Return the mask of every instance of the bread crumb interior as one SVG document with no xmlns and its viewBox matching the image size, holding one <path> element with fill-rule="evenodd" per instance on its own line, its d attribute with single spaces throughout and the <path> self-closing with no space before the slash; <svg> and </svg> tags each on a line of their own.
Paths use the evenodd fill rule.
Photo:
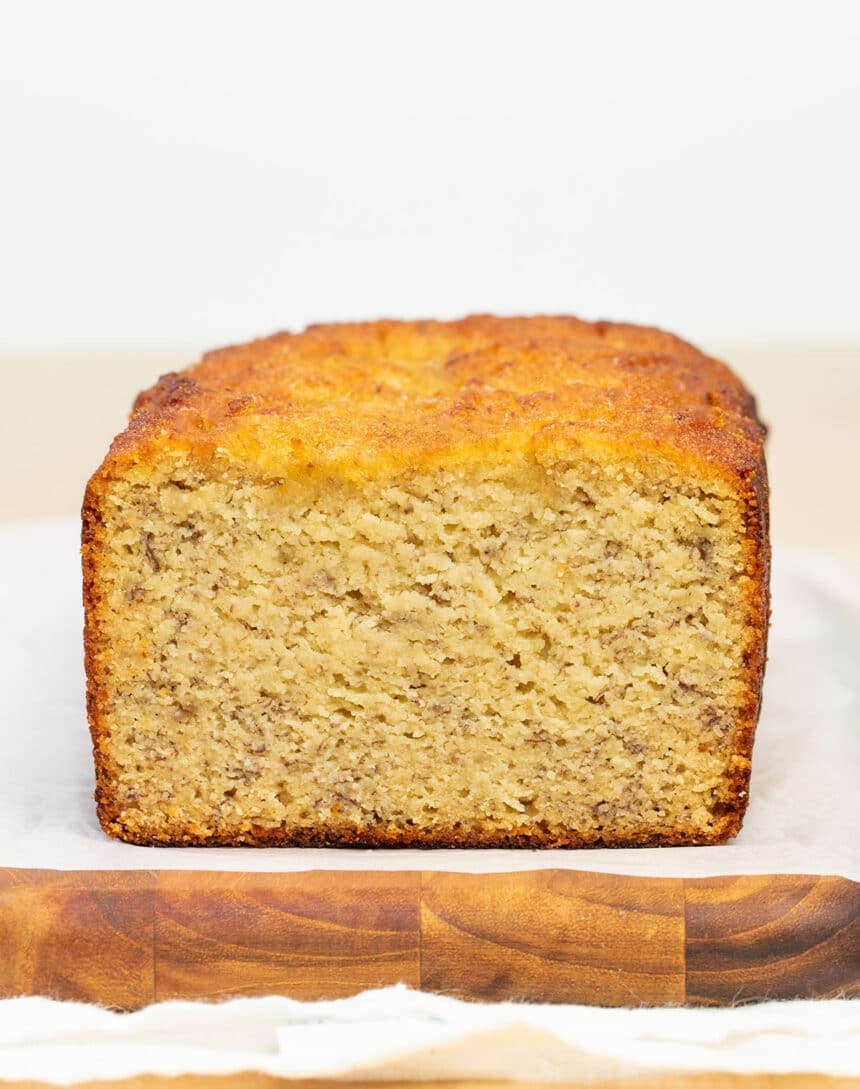
<svg viewBox="0 0 860 1089">
<path fill-rule="evenodd" d="M 99 620 L 108 670 L 102 747 L 112 771 L 119 825 L 130 838 L 251 837 L 263 830 L 394 833 L 413 829 L 479 843 L 486 836 L 535 832 L 564 841 L 571 830 L 588 842 L 655 835 L 670 827 L 698 836 L 714 829 L 727 802 L 733 738 L 744 698 L 745 601 L 742 510 L 727 488 L 678 478 L 664 465 L 625 466 L 584 457 L 545 467 L 529 462 L 422 471 L 379 482 L 253 480 L 228 465 L 218 470 L 178 459 L 111 483 L 104 504 L 106 555 L 99 567 Z"/>
</svg>

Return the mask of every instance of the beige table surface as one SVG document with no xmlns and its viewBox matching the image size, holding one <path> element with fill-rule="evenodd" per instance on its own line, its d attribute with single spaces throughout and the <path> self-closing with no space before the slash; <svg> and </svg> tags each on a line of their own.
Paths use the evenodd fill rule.
<svg viewBox="0 0 860 1089">
<path fill-rule="evenodd" d="M 134 394 L 166 371 L 180 368 L 200 355 L 196 347 L 170 349 L 60 352 L 0 352 L 0 376 L 5 403 L 0 441 L 0 522 L 77 513 L 87 476 L 99 463 L 114 433 L 120 430 Z M 772 492 L 772 534 L 775 545 L 830 547 L 842 551 L 860 551 L 860 347 L 814 349 L 709 345 L 709 350 L 730 362 L 757 396 L 761 414 L 771 427 L 768 455 Z"/>
</svg>

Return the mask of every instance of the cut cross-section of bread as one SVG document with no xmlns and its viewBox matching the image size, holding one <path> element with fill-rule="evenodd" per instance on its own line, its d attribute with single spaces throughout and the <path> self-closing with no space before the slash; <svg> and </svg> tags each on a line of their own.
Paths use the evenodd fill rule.
<svg viewBox="0 0 860 1089">
<path fill-rule="evenodd" d="M 752 400 L 730 370 L 667 333 L 564 318 L 502 319 L 479 317 L 451 323 L 380 323 L 319 327 L 217 352 L 139 397 L 129 425 L 89 484 L 84 509 L 84 556 L 89 712 L 96 757 L 98 810 L 105 831 L 135 843 L 303 845 L 538 846 L 713 843 L 737 833 L 745 808 L 765 653 L 768 555 L 763 433 Z"/>
</svg>

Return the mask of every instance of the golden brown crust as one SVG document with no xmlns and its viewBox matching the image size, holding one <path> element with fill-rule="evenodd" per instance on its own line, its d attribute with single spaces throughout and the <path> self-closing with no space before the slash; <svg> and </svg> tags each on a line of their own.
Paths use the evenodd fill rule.
<svg viewBox="0 0 860 1089">
<path fill-rule="evenodd" d="M 84 626 L 84 660 L 86 676 L 86 707 L 93 745 L 96 781 L 95 797 L 99 819 L 104 829 L 109 832 L 112 811 L 110 786 L 111 777 L 102 746 L 107 730 L 103 709 L 106 704 L 105 677 L 107 669 L 100 631 L 99 617 L 103 602 L 98 576 L 98 559 L 104 527 L 99 507 L 99 489 L 93 478 L 87 486 L 82 509 L 82 528 L 81 547 L 83 582 Z"/>
<path fill-rule="evenodd" d="M 562 317 L 506 318 L 475 316 L 454 322 L 382 322 L 311 327 L 302 334 L 282 333 L 248 344 L 212 352 L 181 374 L 168 374 L 137 398 L 128 429 L 116 440 L 102 472 L 148 455 L 154 449 L 193 447 L 197 455 L 234 459 L 275 475 L 310 472 L 325 465 L 377 475 L 389 468 L 426 464 L 455 450 L 480 454 L 501 443 L 527 445 L 537 451 L 589 437 L 635 448 L 657 448 L 731 474 L 760 467 L 763 430 L 750 395 L 728 367 L 674 336 L 656 329 Z"/>
<path fill-rule="evenodd" d="M 769 531 L 769 490 L 762 451 L 760 467 L 755 471 L 745 471 L 742 475 L 742 494 L 745 510 L 745 559 L 750 580 L 748 606 L 749 639 L 744 659 L 748 670 L 747 688 L 748 700 L 740 715 L 740 725 L 735 734 L 735 766 L 729 782 L 729 803 L 736 818 L 736 827 L 725 839 L 739 833 L 748 804 L 752 753 L 756 726 L 759 718 L 767 653 L 767 641 L 770 616 L 770 569 L 771 553 Z"/>
<path fill-rule="evenodd" d="M 382 322 L 309 327 L 303 334 L 286 333 L 211 353 L 183 373 L 166 375 L 136 400 L 130 421 L 89 483 L 84 501 L 82 545 L 88 714 L 94 746 L 99 820 L 108 834 L 141 844 L 388 847 L 528 847 L 647 846 L 724 842 L 738 833 L 747 804 L 753 740 L 760 707 L 769 615 L 768 491 L 763 451 L 764 431 L 751 395 L 727 367 L 674 336 L 656 329 L 563 317 L 507 318 L 475 316 L 452 322 Z M 639 839 L 585 838 L 575 833 L 538 828 L 533 834 L 511 835 L 454 828 L 428 833 L 416 828 L 252 829 L 238 838 L 234 832 L 210 835 L 192 827 L 163 837 L 130 832 L 120 822 L 106 751 L 105 686 L 111 652 L 101 639 L 98 563 L 104 529 L 99 507 L 110 480 L 128 466 L 151 458 L 160 450 L 193 451 L 198 459 L 223 458 L 272 478 L 311 473 L 322 468 L 363 476 L 430 464 L 454 451 L 465 458 L 501 448 L 526 447 L 535 454 L 594 441 L 624 454 L 651 449 L 700 472 L 703 468 L 734 483 L 745 507 L 745 555 L 749 580 L 748 698 L 735 739 L 735 758 L 726 801 L 710 834 L 679 828 Z"/>
</svg>

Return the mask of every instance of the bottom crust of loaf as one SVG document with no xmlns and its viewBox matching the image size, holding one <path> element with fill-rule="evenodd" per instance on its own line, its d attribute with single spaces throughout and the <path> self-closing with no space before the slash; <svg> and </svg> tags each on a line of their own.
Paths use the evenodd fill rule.
<svg viewBox="0 0 860 1089">
<path fill-rule="evenodd" d="M 413 828 L 377 828 L 335 827 L 271 829 L 259 828 L 238 832 L 231 829 L 204 831 L 192 828 L 163 830 L 125 827 L 114 818 L 109 804 L 99 803 L 99 819 L 105 833 L 134 845 L 160 847 L 248 847 L 344 848 L 487 849 L 497 848 L 516 849 L 630 848 L 668 846 L 705 846 L 722 844 L 739 834 L 744 814 L 741 810 L 723 813 L 706 833 L 692 826 L 667 828 L 663 831 L 624 836 L 607 829 L 593 836 L 586 836 L 574 830 L 541 828 L 538 824 L 530 830 L 503 831 L 498 829 L 477 830 L 454 827 L 429 831 Z"/>
</svg>

